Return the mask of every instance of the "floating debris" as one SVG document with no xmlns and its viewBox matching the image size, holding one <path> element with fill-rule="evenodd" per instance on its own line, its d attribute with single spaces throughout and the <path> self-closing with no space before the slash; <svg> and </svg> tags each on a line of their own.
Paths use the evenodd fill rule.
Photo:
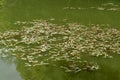
<svg viewBox="0 0 120 80">
<path fill-rule="evenodd" d="M 116 11 L 120 10 L 120 8 L 110 8 L 106 10 L 110 11 Z"/>
<path fill-rule="evenodd" d="M 64 25 L 59 25 L 51 23 L 45 20 L 35 20 L 31 22 L 24 22 L 25 25 L 27 25 L 20 30 L 18 31 L 7 31 L 3 33 L 0 33 L 0 45 L 2 45 L 4 47 L 0 49 L 0 55 L 3 55 L 3 57 L 7 57 L 2 53 L 6 54 L 10 54 L 16 57 L 25 62 L 25 66 L 33 67 L 45 65 L 52 65 L 52 64 L 57 66 L 58 62 L 62 63 L 64 64 L 59 64 L 59 67 L 62 66 L 61 68 L 65 70 L 67 72 L 72 72 L 76 73 L 81 71 L 83 70 L 92 71 L 97 70 L 99 69 L 99 65 L 96 63 L 92 63 L 89 61 L 83 61 L 86 60 L 80 56 L 84 53 L 90 56 L 109 58 L 113 58 L 112 55 L 113 54 L 120 54 L 120 30 L 118 29 L 108 27 L 104 28 L 101 28 L 101 25 L 95 25 L 87 26 L 76 23 L 67 23 Z M 22 22 L 16 22 L 19 24 Z M 102 25 L 102 27 L 105 26 L 107 25 Z M 33 25 L 28 25 L 31 24 Z"/>
<path fill-rule="evenodd" d="M 106 9 L 102 7 L 98 7 L 97 10 L 104 10 Z"/>
<path fill-rule="evenodd" d="M 88 8 L 76 7 L 64 7 L 63 10 L 84 10 Z"/>
<path fill-rule="evenodd" d="M 105 3 L 100 5 L 104 6 L 108 6 L 117 7 L 120 5 L 113 3 Z"/>
<path fill-rule="evenodd" d="M 53 21 L 55 20 L 55 18 L 51 18 L 48 20 Z"/>
<path fill-rule="evenodd" d="M 94 10 L 93 9 L 101 11 L 120 11 L 120 5 L 119 4 L 111 3 L 106 3 L 102 4 L 99 6 L 84 7 L 64 7 L 63 10 L 92 10 L 90 9 Z"/>
</svg>

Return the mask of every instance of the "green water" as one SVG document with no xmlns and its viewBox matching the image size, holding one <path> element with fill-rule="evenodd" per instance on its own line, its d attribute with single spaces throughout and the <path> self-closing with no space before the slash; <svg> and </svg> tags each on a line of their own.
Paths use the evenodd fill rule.
<svg viewBox="0 0 120 80">
<path fill-rule="evenodd" d="M 120 8 L 120 1 L 118 0 L 51 0 L 53 1 L 47 0 L 5 0 L 4 3 L 4 8 L 3 6 L 0 10 L 0 31 L 4 31 L 12 29 L 19 29 L 22 27 L 20 26 L 16 26 L 14 23 L 17 21 L 31 21 L 35 19 L 43 19 L 48 20 L 54 23 L 59 24 L 63 24 L 67 22 L 77 22 L 85 25 L 94 24 L 99 24 L 110 25 L 111 27 L 118 28 L 120 27 L 120 10 L 98 10 L 97 8 L 101 7 L 102 4 L 108 4 L 108 6 L 102 6 L 109 9 L 112 8 Z M 56 67 L 54 68 L 50 66 L 37 67 L 32 69 L 24 66 L 23 64 L 24 62 L 18 59 L 13 60 L 15 61 L 10 62 L 9 58 L 3 59 L 4 58 L 0 58 L 0 80 L 115 80 L 120 80 L 120 63 L 119 65 L 120 56 L 116 55 L 115 54 L 113 59 L 95 58 L 91 58 L 88 60 L 95 61 L 101 66 L 101 69 L 97 71 L 93 72 L 81 71 L 83 72 L 77 73 L 67 73 Z M 66 7 L 71 7 L 76 8 L 78 9 L 63 9 Z M 107 3 L 113 3 L 118 6 L 116 7 Z M 94 7 L 96 8 L 94 9 L 92 9 L 89 7 Z M 80 10 L 78 8 L 85 8 Z M 56 20 L 51 20 L 54 18 Z"/>
</svg>

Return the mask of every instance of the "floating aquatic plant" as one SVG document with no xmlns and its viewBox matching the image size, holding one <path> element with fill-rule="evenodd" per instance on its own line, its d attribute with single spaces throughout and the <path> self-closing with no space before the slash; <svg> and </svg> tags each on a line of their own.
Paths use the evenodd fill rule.
<svg viewBox="0 0 120 80">
<path fill-rule="evenodd" d="M 0 33 L 0 44 L 4 47 L 0 50 L 4 49 L 5 46 L 11 54 L 24 61 L 25 62 L 25 66 L 31 67 L 32 68 L 33 67 L 45 65 L 49 65 L 58 66 L 63 69 L 67 72 L 79 72 L 83 70 L 92 71 L 99 69 L 99 67 L 97 63 L 92 63 L 88 61 L 84 61 L 86 60 L 80 56 L 83 54 L 86 54 L 90 56 L 101 57 L 99 56 L 106 58 L 112 58 L 111 54 L 120 54 L 120 31 L 114 28 L 102 28 L 99 26 L 93 25 L 89 27 L 87 27 L 87 26 L 75 23 L 67 23 L 64 25 L 59 25 L 48 22 L 45 20 L 34 20 L 36 21 L 28 22 L 22 22 L 16 23 L 24 25 L 24 26 L 21 30 L 17 31 L 7 31 L 3 33 Z"/>
<path fill-rule="evenodd" d="M 92 9 L 93 9 L 101 11 L 120 11 L 120 6 L 119 8 L 120 5 L 119 4 L 109 3 L 103 3 L 105 4 L 100 4 L 102 5 L 95 7 L 97 6 L 85 7 L 71 7 L 73 6 L 69 7 L 64 7 L 63 10 L 88 10 L 89 8 L 89 10 Z"/>
</svg>

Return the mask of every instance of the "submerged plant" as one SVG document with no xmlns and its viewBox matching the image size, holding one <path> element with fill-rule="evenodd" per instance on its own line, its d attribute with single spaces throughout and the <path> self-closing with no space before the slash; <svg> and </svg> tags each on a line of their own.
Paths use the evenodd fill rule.
<svg viewBox="0 0 120 80">
<path fill-rule="evenodd" d="M 83 57 L 80 57 L 84 54 L 91 56 L 99 57 L 100 56 L 107 58 L 112 58 L 111 54 L 120 54 L 120 31 L 114 28 L 100 28 L 100 26 L 93 25 L 92 27 L 87 27 L 87 26 L 75 23 L 67 23 L 64 25 L 59 25 L 47 22 L 46 20 L 34 20 L 36 21 L 28 22 L 19 22 L 19 24 L 23 24 L 24 26 L 21 30 L 17 31 L 7 31 L 3 33 L 0 33 L 0 43 L 4 48 L 8 49 L 11 54 L 24 61 L 25 62 L 25 66 L 33 67 L 45 65 L 50 65 L 59 67 L 63 69 L 67 72 L 79 72 L 82 70 L 93 71 L 99 69 L 99 67 L 97 63 L 92 63 L 89 61 L 85 61 L 87 60 Z M 27 26 L 29 25 L 30 27 Z"/>
</svg>

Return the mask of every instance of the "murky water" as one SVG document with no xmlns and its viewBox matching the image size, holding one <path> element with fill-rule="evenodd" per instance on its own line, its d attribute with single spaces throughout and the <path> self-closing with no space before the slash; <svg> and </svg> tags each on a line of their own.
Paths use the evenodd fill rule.
<svg viewBox="0 0 120 80">
<path fill-rule="evenodd" d="M 9 30 L 16 30 L 21 28 L 21 26 L 15 25 L 16 21 L 31 21 L 37 19 L 43 19 L 48 20 L 54 23 L 59 24 L 63 24 L 69 22 L 77 22 L 85 25 L 94 24 L 100 24 L 109 26 L 110 25 L 111 27 L 118 28 L 120 27 L 120 1 L 118 0 L 52 0 L 54 1 L 46 0 L 6 0 L 4 1 L 4 5 L 1 9 L 0 7 L 0 30 L 1 32 Z M 101 69 L 95 72 L 83 71 L 79 73 L 67 73 L 57 67 L 45 66 L 32 68 L 32 69 L 25 66 L 23 61 L 20 60 L 16 58 L 14 61 L 11 61 L 11 57 L 4 58 L 0 58 L 0 80 L 111 80 L 115 79 L 116 80 L 120 80 L 120 71 L 119 66 L 120 68 L 119 59 L 120 61 L 120 56 L 116 55 L 115 54 L 113 59 L 95 58 L 93 57 L 87 60 L 96 61 L 101 67 Z"/>
</svg>

